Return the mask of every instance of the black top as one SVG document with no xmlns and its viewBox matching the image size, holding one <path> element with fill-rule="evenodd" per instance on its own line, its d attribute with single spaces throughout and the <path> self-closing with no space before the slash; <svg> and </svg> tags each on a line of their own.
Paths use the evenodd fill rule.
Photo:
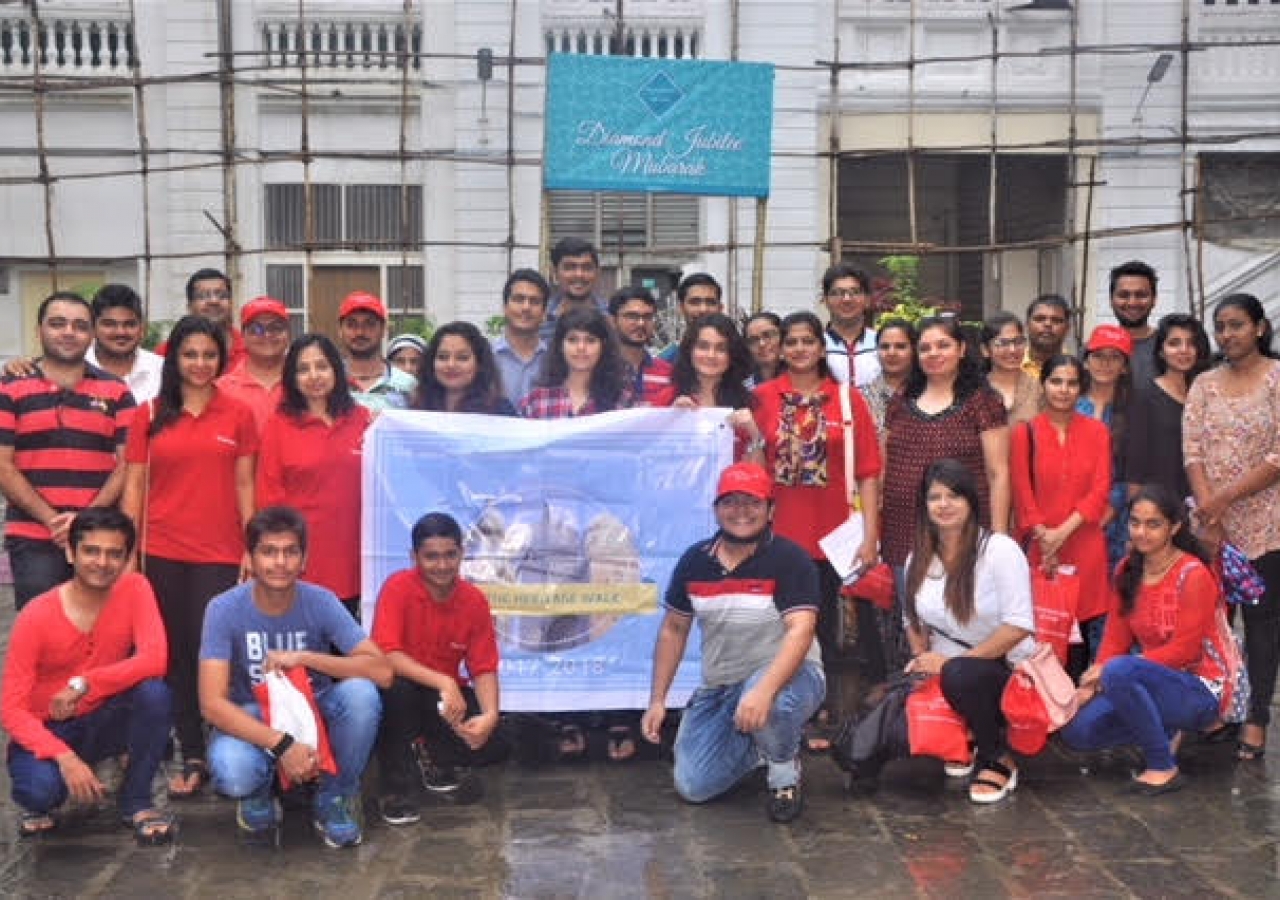
<svg viewBox="0 0 1280 900">
<path fill-rule="evenodd" d="M 1184 466 L 1182 444 L 1182 423 L 1183 405 L 1154 382 L 1148 382 L 1144 387 L 1136 387 L 1129 404 L 1128 434 L 1126 460 L 1126 479 L 1133 484 L 1157 483 L 1174 490 L 1179 498 L 1186 498 L 1191 492 Z"/>
</svg>

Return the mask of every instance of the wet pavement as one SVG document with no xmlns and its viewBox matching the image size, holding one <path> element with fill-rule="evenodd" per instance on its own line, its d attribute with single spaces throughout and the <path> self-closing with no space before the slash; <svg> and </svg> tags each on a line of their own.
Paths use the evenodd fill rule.
<svg viewBox="0 0 1280 900">
<path fill-rule="evenodd" d="M 0 778 L 0 898 L 397 898 L 456 898 L 1129 897 L 1280 897 L 1280 792 L 1276 760 L 1236 765 L 1228 745 L 1187 747 L 1182 764 L 1191 781 L 1183 792 L 1150 799 L 1126 794 L 1127 769 L 1119 759 L 1083 775 L 1079 765 L 1053 750 L 1023 764 L 1019 788 L 1010 800 L 993 808 L 971 805 L 958 782 L 943 783 L 939 766 L 912 760 L 889 771 L 878 791 L 868 796 L 847 794 L 835 765 L 824 757 L 805 757 L 805 814 L 789 827 L 765 820 L 763 780 L 750 781 L 720 800 L 697 808 L 680 802 L 671 786 L 668 762 L 657 760 L 528 768 L 513 764 L 482 771 L 487 797 L 475 807 L 423 805 L 423 822 L 394 829 L 381 823 L 367 803 L 365 842 L 356 850 L 332 851 L 319 844 L 303 808 L 288 813 L 281 850 L 244 847 L 235 835 L 233 804 L 211 797 L 171 806 L 182 816 L 182 834 L 173 848 L 138 848 L 108 809 L 84 812 L 51 837 L 17 840 L 7 777 Z M 0 591 L 0 609 L 12 609 L 8 589 Z"/>
</svg>

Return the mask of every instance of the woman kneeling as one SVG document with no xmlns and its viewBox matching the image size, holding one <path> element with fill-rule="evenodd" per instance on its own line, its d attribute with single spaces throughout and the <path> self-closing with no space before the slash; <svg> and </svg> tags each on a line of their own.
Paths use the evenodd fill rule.
<svg viewBox="0 0 1280 900">
<path fill-rule="evenodd" d="M 1079 692 L 1082 703 L 1087 703 L 1060 734 L 1068 745 L 1079 750 L 1097 750 L 1118 746 L 1137 746 L 1144 755 L 1146 768 L 1135 776 L 1133 790 L 1151 796 L 1180 789 L 1184 782 L 1175 758 L 1175 739 L 1179 731 L 1204 729 L 1217 719 L 1226 675 L 1222 660 L 1228 659 L 1216 626 L 1219 591 L 1204 554 L 1189 529 L 1183 506 L 1167 487 L 1150 483 L 1141 489 L 1132 503 L 1129 521 L 1130 553 L 1116 570 L 1117 601 L 1110 614 L 1096 663 L 1081 676 Z"/>
<path fill-rule="evenodd" d="M 905 611 L 908 641 L 914 656 L 906 671 L 941 675 L 941 689 L 949 704 L 966 722 L 974 737 L 977 769 L 970 787 L 970 799 L 977 803 L 999 802 L 1016 788 L 1018 770 L 1005 741 L 1006 722 L 1001 711 L 1001 697 L 1010 676 L 1010 666 L 1034 651 L 1034 621 L 1028 565 L 1019 547 L 1009 536 L 984 530 L 978 522 L 979 496 L 975 481 L 967 466 L 946 458 L 929 466 L 922 484 L 924 505 L 918 519 L 914 550 L 907 564 Z"/>
</svg>

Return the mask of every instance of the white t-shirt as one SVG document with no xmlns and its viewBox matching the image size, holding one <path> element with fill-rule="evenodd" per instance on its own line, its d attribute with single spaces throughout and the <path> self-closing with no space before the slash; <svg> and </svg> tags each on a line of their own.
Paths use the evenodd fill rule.
<svg viewBox="0 0 1280 900">
<path fill-rule="evenodd" d="M 142 405 L 158 395 L 160 387 L 164 357 L 140 347 L 136 350 L 132 371 L 123 378 L 138 405 Z M 100 367 L 96 352 L 96 346 L 91 345 L 85 358 L 88 363 Z"/>
<path fill-rule="evenodd" d="M 1033 632 L 1005 655 L 1010 664 L 1016 664 L 1031 654 L 1035 647 L 1033 606 L 1030 585 L 1030 570 L 1024 554 L 1016 542 L 1006 535 L 995 533 L 989 535 L 976 564 L 974 611 L 969 621 L 962 626 L 947 609 L 944 597 L 946 578 L 925 578 L 916 594 L 916 610 L 921 623 L 930 629 L 930 650 L 949 658 L 963 654 L 968 648 L 945 636 L 942 632 L 974 646 L 981 644 L 1001 625 L 1009 625 Z"/>
</svg>

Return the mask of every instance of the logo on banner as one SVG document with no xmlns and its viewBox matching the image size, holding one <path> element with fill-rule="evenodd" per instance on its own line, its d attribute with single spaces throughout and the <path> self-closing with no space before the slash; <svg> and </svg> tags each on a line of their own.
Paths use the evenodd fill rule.
<svg viewBox="0 0 1280 900">
<path fill-rule="evenodd" d="M 677 84 L 664 72 L 659 72 L 646 82 L 638 93 L 639 98 L 656 118 L 660 118 L 672 109 L 685 96 Z"/>
</svg>

